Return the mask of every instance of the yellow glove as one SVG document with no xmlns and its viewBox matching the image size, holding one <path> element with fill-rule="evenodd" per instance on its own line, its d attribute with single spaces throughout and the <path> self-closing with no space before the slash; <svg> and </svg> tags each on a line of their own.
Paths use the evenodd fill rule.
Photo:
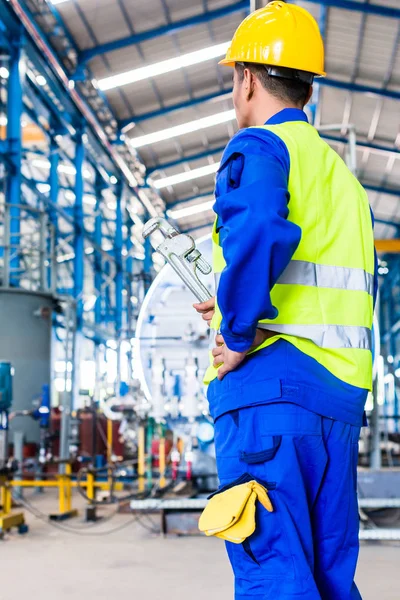
<svg viewBox="0 0 400 600">
<path fill-rule="evenodd" d="M 199 529 L 208 536 L 214 535 L 223 539 L 236 543 L 241 543 L 248 537 L 254 533 L 256 525 L 255 519 L 256 505 L 257 498 L 267 511 L 273 512 L 273 507 L 265 488 L 255 481 L 251 481 L 233 487 L 212 497 L 202 514 L 199 521 Z"/>
</svg>

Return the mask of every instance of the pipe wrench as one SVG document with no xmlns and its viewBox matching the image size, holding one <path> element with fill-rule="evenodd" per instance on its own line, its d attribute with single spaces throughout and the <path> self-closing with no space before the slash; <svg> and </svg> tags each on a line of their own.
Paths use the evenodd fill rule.
<svg viewBox="0 0 400 600">
<path fill-rule="evenodd" d="M 145 239 L 155 232 L 159 230 L 165 239 L 158 245 L 151 242 L 155 251 L 160 253 L 171 266 L 180 278 L 200 302 L 204 302 L 210 299 L 212 296 L 208 289 L 200 280 L 197 273 L 197 270 L 206 275 L 212 271 L 211 267 L 196 247 L 194 239 L 190 235 L 180 233 L 165 219 L 161 217 L 155 217 L 145 223 L 142 234 Z"/>
</svg>

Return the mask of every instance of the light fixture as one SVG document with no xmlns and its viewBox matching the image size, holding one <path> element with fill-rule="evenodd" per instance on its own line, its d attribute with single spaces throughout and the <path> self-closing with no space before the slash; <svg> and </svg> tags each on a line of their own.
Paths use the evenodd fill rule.
<svg viewBox="0 0 400 600">
<path fill-rule="evenodd" d="M 111 177 L 110 175 L 110 180 L 109 178 L 111 184 L 115 184 L 113 185 L 117 184 L 118 180 L 113 174 Z"/>
<path fill-rule="evenodd" d="M 44 194 L 50 191 L 51 187 L 50 184 L 46 183 L 38 183 L 36 186 L 39 191 Z"/>
<path fill-rule="evenodd" d="M 66 190 L 64 195 L 66 200 L 73 201 L 75 200 L 75 195 L 73 191 L 71 190 Z"/>
<path fill-rule="evenodd" d="M 57 262 L 60 263 L 66 262 L 71 260 L 74 259 L 75 255 L 74 253 L 68 253 L 57 257 Z"/>
<path fill-rule="evenodd" d="M 156 189 L 160 189 L 180 183 L 202 177 L 210 174 L 214 174 L 218 170 L 220 162 L 208 165 L 180 173 L 151 182 Z"/>
<path fill-rule="evenodd" d="M 36 75 L 36 80 L 37 84 L 41 86 L 45 86 L 47 83 L 47 81 L 44 76 L 40 75 L 38 75 L 37 77 Z"/>
<path fill-rule="evenodd" d="M 168 210 L 167 213 L 168 217 L 175 219 L 179 219 L 185 217 L 190 216 L 211 210 L 214 204 L 214 200 L 204 202 L 180 209 L 172 210 Z"/>
<path fill-rule="evenodd" d="M 150 144 L 170 139 L 182 135 L 193 132 L 230 121 L 235 119 L 235 110 L 233 109 L 222 112 L 185 123 L 179 125 L 141 136 L 130 139 L 130 143 L 133 148 L 138 148 Z"/>
<path fill-rule="evenodd" d="M 7 79 L 9 76 L 9 72 L 7 68 L 3 66 L 4 67 L 0 67 L 0 77 L 4 79 Z"/>
<path fill-rule="evenodd" d="M 93 309 L 95 305 L 97 298 L 95 294 L 91 295 L 85 300 L 84 305 L 84 309 L 85 311 L 89 311 Z"/>
<path fill-rule="evenodd" d="M 51 0 L 51 3 L 54 5 L 56 5 L 64 3 L 68 1 L 69 0 Z"/>
<path fill-rule="evenodd" d="M 229 46 L 230 42 L 225 42 L 220 44 L 208 47 L 202 49 L 150 65 L 132 70 L 105 78 L 98 81 L 98 86 L 103 91 L 122 86 L 167 73 L 186 67 L 204 62 L 224 55 Z"/>
</svg>

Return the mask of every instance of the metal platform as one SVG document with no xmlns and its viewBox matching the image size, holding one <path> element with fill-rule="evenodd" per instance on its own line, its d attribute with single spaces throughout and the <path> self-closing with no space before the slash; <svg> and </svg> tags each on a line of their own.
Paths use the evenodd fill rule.
<svg viewBox="0 0 400 600">
<path fill-rule="evenodd" d="M 131 510 L 135 512 L 147 512 L 160 513 L 161 519 L 160 532 L 164 534 L 191 535 L 198 535 L 197 523 L 201 512 L 207 504 L 207 498 L 172 498 L 170 499 L 154 499 L 132 500 L 130 504 Z M 400 529 L 387 529 L 379 527 L 372 529 L 361 529 L 359 535 L 360 541 L 400 541 Z M 400 508 L 400 499 L 394 498 L 363 498 L 358 500 L 360 508 L 367 509 Z"/>
<path fill-rule="evenodd" d="M 178 510 L 200 510 L 204 509 L 207 503 L 207 498 L 179 498 L 175 499 L 155 499 L 133 500 L 131 501 L 130 506 L 132 510 L 143 511 Z M 400 508 L 400 498 L 359 498 L 359 507 L 364 509 L 371 508 Z"/>
<path fill-rule="evenodd" d="M 179 510 L 203 510 L 207 504 L 207 498 L 180 498 L 178 499 L 155 499 L 135 500 L 131 501 L 130 506 L 133 511 L 144 511 Z"/>
<path fill-rule="evenodd" d="M 361 530 L 359 534 L 359 539 L 363 541 L 400 541 L 400 529 L 390 529 L 378 528 L 376 529 L 369 529 Z"/>
</svg>

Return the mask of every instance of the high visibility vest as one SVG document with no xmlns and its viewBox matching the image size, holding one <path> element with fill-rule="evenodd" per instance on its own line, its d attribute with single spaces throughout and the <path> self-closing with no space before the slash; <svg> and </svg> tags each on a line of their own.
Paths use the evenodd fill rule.
<svg viewBox="0 0 400 600">
<path fill-rule="evenodd" d="M 278 309 L 278 316 L 272 320 L 264 319 L 257 326 L 277 333 L 251 352 L 257 351 L 284 338 L 302 352 L 316 360 L 335 376 L 346 383 L 371 390 L 372 374 L 371 335 L 373 316 L 374 254 L 373 232 L 369 204 L 366 192 L 336 152 L 321 139 L 317 131 L 309 123 L 296 121 L 263 127 L 283 139 L 290 156 L 290 168 L 288 188 L 290 194 L 288 218 L 302 229 L 301 241 L 290 262 L 271 291 L 272 304 Z M 226 265 L 215 222 L 212 233 L 213 249 L 213 268 L 216 280 L 216 308 L 211 324 L 211 347 L 222 320 L 218 304 L 218 283 L 220 275 Z M 210 351 L 210 365 L 203 380 L 207 384 L 217 376 L 217 369 L 212 366 L 213 359 Z"/>
</svg>

